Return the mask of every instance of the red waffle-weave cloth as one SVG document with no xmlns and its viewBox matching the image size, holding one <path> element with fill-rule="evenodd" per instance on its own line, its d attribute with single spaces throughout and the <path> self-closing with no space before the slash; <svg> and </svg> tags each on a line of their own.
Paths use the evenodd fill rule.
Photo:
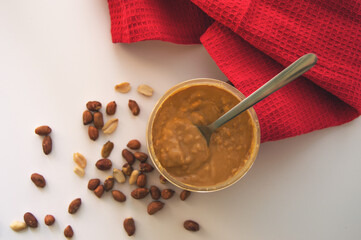
<svg viewBox="0 0 361 240">
<path fill-rule="evenodd" d="M 266 82 L 299 57 L 310 52 L 315 53 L 319 59 L 315 67 L 301 77 L 254 106 L 261 124 L 262 142 L 281 139 L 348 122 L 360 115 L 361 111 L 361 0 L 300 0 L 296 1 L 282 0 L 215 0 L 211 1 L 201 0 L 108 0 L 111 19 L 111 30 L 113 42 L 129 43 L 137 41 L 154 39 L 183 44 L 202 43 L 222 71 L 237 88 L 247 96 Z"/>
</svg>

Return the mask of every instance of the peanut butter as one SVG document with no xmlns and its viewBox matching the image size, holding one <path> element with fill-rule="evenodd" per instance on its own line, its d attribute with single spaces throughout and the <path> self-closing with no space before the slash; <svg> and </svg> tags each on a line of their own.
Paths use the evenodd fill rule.
<svg viewBox="0 0 361 240">
<path fill-rule="evenodd" d="M 225 181 L 236 174 L 244 165 L 250 157 L 254 149 L 255 125 L 248 110 L 241 114 L 218 129 L 213 133 L 208 147 L 204 138 L 195 125 L 208 125 L 214 121 L 230 109 L 240 101 L 237 97 L 224 89 L 209 85 L 197 85 L 183 88 L 167 98 L 162 104 L 155 117 L 153 127 L 152 135 L 154 147 L 154 152 L 162 166 L 175 178 L 184 183 L 196 186 L 211 186 Z"/>
</svg>

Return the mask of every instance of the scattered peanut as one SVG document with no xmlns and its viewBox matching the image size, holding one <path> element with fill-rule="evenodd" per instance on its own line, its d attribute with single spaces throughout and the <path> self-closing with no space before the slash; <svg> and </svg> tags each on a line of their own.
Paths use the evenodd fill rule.
<svg viewBox="0 0 361 240">
<path fill-rule="evenodd" d="M 129 183 L 130 185 L 134 184 L 137 180 L 138 174 L 139 176 L 139 171 L 137 170 L 133 170 L 129 178 Z"/>
<path fill-rule="evenodd" d="M 43 151 L 45 155 L 47 155 L 51 153 L 52 149 L 52 140 L 50 136 L 48 135 L 46 136 L 45 136 L 42 142 Z"/>
<path fill-rule="evenodd" d="M 141 146 L 141 144 L 138 140 L 134 139 L 132 140 L 130 140 L 127 145 L 127 147 L 133 150 L 136 150 L 140 148 Z"/>
<path fill-rule="evenodd" d="M 64 229 L 64 236 L 67 238 L 72 238 L 74 234 L 72 227 L 69 225 Z"/>
<path fill-rule="evenodd" d="M 116 91 L 120 92 L 121 93 L 126 93 L 130 91 L 131 87 L 129 82 L 125 82 L 118 84 L 114 87 Z"/>
<path fill-rule="evenodd" d="M 85 110 L 83 113 L 83 124 L 86 125 L 87 125 L 93 122 L 93 115 L 89 110 Z"/>
<path fill-rule="evenodd" d="M 104 127 L 103 114 L 100 112 L 95 112 L 93 116 L 94 120 L 93 118 L 93 123 L 96 128 L 98 129 L 102 129 L 103 125 Z"/>
<path fill-rule="evenodd" d="M 113 142 L 109 141 L 107 141 L 103 146 L 102 151 L 101 149 L 101 154 L 103 158 L 108 158 L 112 151 L 114 147 L 114 146 Z"/>
<path fill-rule="evenodd" d="M 114 168 L 113 171 L 113 175 L 115 179 L 118 183 L 123 183 L 125 182 L 125 178 L 124 174 L 121 170 Z"/>
<path fill-rule="evenodd" d="M 147 178 L 145 174 L 144 173 L 140 173 L 137 178 L 137 179 L 136 183 L 138 187 L 145 187 L 145 186 L 147 182 Z"/>
<path fill-rule="evenodd" d="M 124 159 L 128 162 L 128 164 L 132 165 L 134 163 L 135 159 L 135 157 L 133 153 L 126 149 L 123 149 L 122 151 L 122 155 Z"/>
<path fill-rule="evenodd" d="M 147 163 L 140 163 L 139 168 L 140 166 L 140 171 L 148 173 L 153 171 L 154 169 L 155 168 L 151 165 Z"/>
<path fill-rule="evenodd" d="M 94 179 L 90 179 L 88 183 L 88 189 L 94 191 L 100 184 L 100 179 L 96 179 L 98 178 Z"/>
<path fill-rule="evenodd" d="M 108 176 L 104 182 L 104 190 L 108 192 L 109 191 L 113 188 L 114 184 L 114 177 L 112 176 Z"/>
<path fill-rule="evenodd" d="M 103 185 L 99 185 L 94 191 L 94 194 L 99 198 L 101 198 L 104 192 L 104 186 Z"/>
<path fill-rule="evenodd" d="M 149 215 L 153 215 L 154 214 L 160 210 L 164 207 L 164 203 L 159 201 L 154 201 L 150 203 L 147 208 L 147 211 Z"/>
<path fill-rule="evenodd" d="M 69 204 L 68 211 L 70 214 L 73 214 L 77 212 L 80 207 L 82 202 L 81 199 L 82 198 L 77 198 L 75 199 Z"/>
<path fill-rule="evenodd" d="M 85 173 L 84 169 L 80 167 L 77 165 L 76 165 L 73 170 L 73 172 L 79 176 L 79 177 L 83 177 L 85 174 Z"/>
<path fill-rule="evenodd" d="M 128 106 L 134 116 L 135 116 L 139 115 L 140 111 L 140 110 L 139 106 L 136 101 L 130 99 L 128 103 Z"/>
<path fill-rule="evenodd" d="M 93 126 L 89 126 L 88 131 L 89 138 L 94 141 L 99 137 L 99 133 L 98 129 Z"/>
<path fill-rule="evenodd" d="M 199 231 L 199 227 L 200 228 L 198 223 L 192 220 L 186 220 L 183 225 L 186 230 L 196 232 L 194 231 Z"/>
<path fill-rule="evenodd" d="M 143 163 L 148 159 L 148 155 L 142 152 L 135 152 L 134 155 L 134 157 L 142 163 Z"/>
<path fill-rule="evenodd" d="M 50 226 L 54 224 L 55 220 L 54 216 L 52 215 L 46 215 L 44 219 L 44 223 L 48 226 Z"/>
<path fill-rule="evenodd" d="M 24 220 L 27 226 L 33 228 L 37 228 L 38 226 L 38 222 L 36 218 L 32 213 L 28 212 L 24 214 Z"/>
<path fill-rule="evenodd" d="M 44 188 L 46 186 L 46 182 L 45 178 L 41 175 L 37 173 L 33 173 L 31 176 L 31 179 L 36 186 L 42 188 Z"/>
<path fill-rule="evenodd" d="M 118 125 L 118 120 L 117 118 L 113 118 L 113 119 L 108 120 L 105 124 L 102 129 L 104 134 L 109 134 L 113 133 L 116 129 Z"/>
<path fill-rule="evenodd" d="M 129 236 L 135 235 L 134 234 L 136 229 L 135 227 L 135 223 L 133 218 L 126 218 L 123 223 L 123 226 L 128 235 Z"/>
<path fill-rule="evenodd" d="M 85 157 L 81 154 L 77 152 L 78 153 L 74 153 L 73 156 L 73 160 L 80 168 L 84 169 L 86 167 L 87 163 L 87 161 Z"/>
<path fill-rule="evenodd" d="M 102 106 L 100 102 L 96 101 L 90 101 L 88 102 L 87 102 L 86 106 L 89 111 L 94 111 L 92 112 L 98 111 L 101 107 Z"/>
<path fill-rule="evenodd" d="M 123 202 L 126 201 L 126 197 L 122 192 L 117 190 L 113 190 L 112 193 L 112 195 L 114 199 L 115 200 L 119 202 Z"/>
<path fill-rule="evenodd" d="M 161 195 L 163 199 L 169 199 L 174 195 L 175 191 L 171 189 L 164 189 L 163 191 L 162 189 Z"/>
<path fill-rule="evenodd" d="M 100 170 L 108 170 L 112 167 L 112 163 L 111 160 L 104 158 L 105 159 L 101 159 L 96 162 L 96 167 Z"/>
<path fill-rule="evenodd" d="M 131 165 L 128 164 L 130 163 L 125 163 L 122 168 L 123 173 L 127 176 L 130 176 L 133 171 L 133 169 Z"/>
<path fill-rule="evenodd" d="M 41 136 L 45 136 L 50 134 L 52 130 L 49 126 L 45 125 L 41 126 L 40 126 L 35 129 L 35 133 Z"/>
<path fill-rule="evenodd" d="M 144 95 L 149 97 L 153 95 L 153 91 L 154 91 L 150 86 L 143 84 L 141 85 L 139 85 L 137 89 L 138 92 Z"/>
<path fill-rule="evenodd" d="M 152 199 L 157 200 L 161 197 L 161 192 L 159 188 L 155 186 L 151 186 L 150 189 L 150 194 L 152 198 Z"/>
<path fill-rule="evenodd" d="M 27 224 L 24 222 L 17 221 L 13 221 L 10 225 L 10 227 L 12 230 L 17 232 L 23 230 L 27 228 Z"/>
<path fill-rule="evenodd" d="M 113 115 L 115 114 L 117 105 L 115 101 L 111 101 L 113 102 L 109 102 L 106 107 L 106 111 L 107 115 Z"/>
<path fill-rule="evenodd" d="M 131 196 L 136 199 L 140 199 L 144 198 L 149 194 L 149 190 L 146 188 L 138 188 L 136 189 L 131 192 Z"/>
</svg>

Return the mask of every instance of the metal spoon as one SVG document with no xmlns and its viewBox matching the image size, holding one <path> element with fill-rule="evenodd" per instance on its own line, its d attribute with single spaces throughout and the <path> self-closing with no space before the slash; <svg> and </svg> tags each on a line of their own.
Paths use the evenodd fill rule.
<svg viewBox="0 0 361 240">
<path fill-rule="evenodd" d="M 200 132 L 202 133 L 206 140 L 209 146 L 210 139 L 213 132 L 218 128 L 243 112 L 274 92 L 291 82 L 313 67 L 317 61 L 317 57 L 314 53 L 310 53 L 301 57 L 285 69 L 262 86 L 230 110 L 220 117 L 215 121 L 207 126 L 197 126 Z"/>
</svg>

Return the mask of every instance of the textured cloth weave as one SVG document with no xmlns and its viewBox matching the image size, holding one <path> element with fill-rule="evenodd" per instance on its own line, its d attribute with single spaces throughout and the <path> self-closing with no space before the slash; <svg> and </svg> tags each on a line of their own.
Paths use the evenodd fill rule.
<svg viewBox="0 0 361 240">
<path fill-rule="evenodd" d="M 111 30 L 113 42 L 129 43 L 138 41 L 154 39 L 183 44 L 191 44 L 202 43 L 222 71 L 235 86 L 239 90 L 247 96 L 305 53 L 314 52 L 318 57 L 318 63 L 309 72 L 262 101 L 254 107 L 260 120 L 262 141 L 277 140 L 348 122 L 360 115 L 361 111 L 361 0 L 300 0 L 296 1 L 282 0 L 215 0 L 211 1 L 201 0 L 108 0 L 111 19 Z"/>
</svg>

